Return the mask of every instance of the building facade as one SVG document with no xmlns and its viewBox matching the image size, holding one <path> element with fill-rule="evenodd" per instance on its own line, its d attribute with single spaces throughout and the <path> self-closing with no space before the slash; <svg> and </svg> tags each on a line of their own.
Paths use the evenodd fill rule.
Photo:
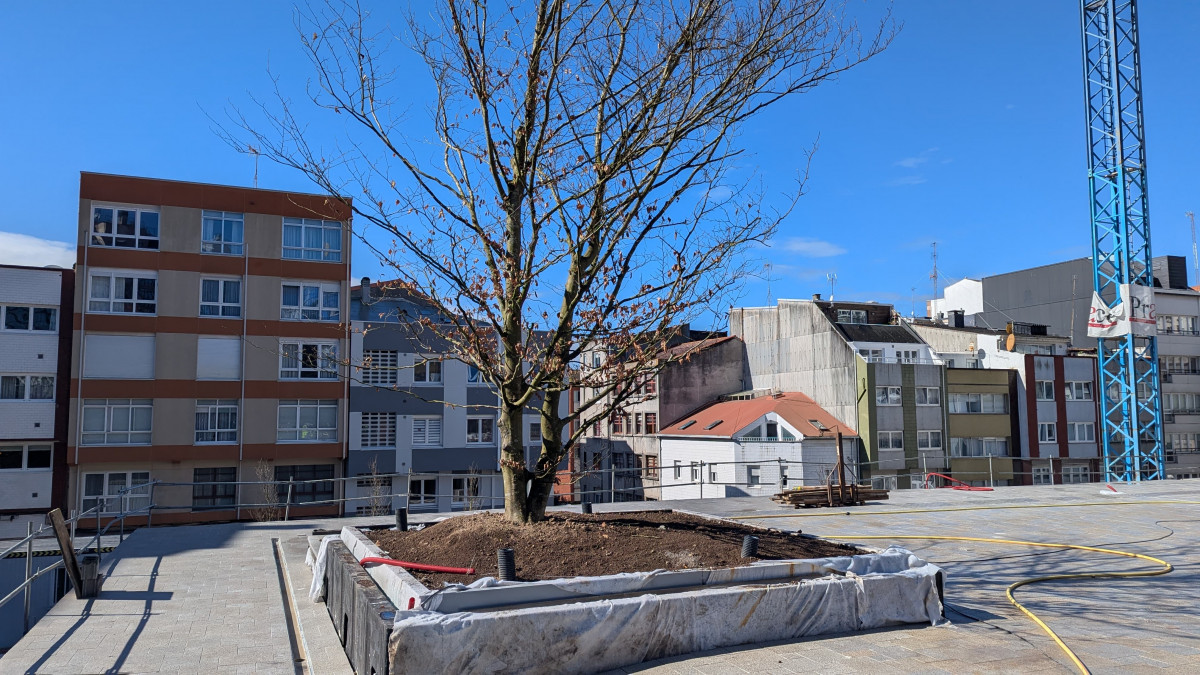
<svg viewBox="0 0 1200 675">
<path fill-rule="evenodd" d="M 406 505 L 412 511 L 447 511 L 503 507 L 504 500 L 499 468 L 499 441 L 496 391 L 475 369 L 454 357 L 446 343 L 421 326 L 421 318 L 437 318 L 432 307 L 411 295 L 365 279 L 351 291 L 351 363 L 348 476 L 359 478 L 348 486 L 348 513 L 387 512 Z M 527 446 L 539 446 L 537 417 L 530 415 L 525 418 Z M 404 474 L 395 478 L 377 479 L 377 475 Z"/>
<path fill-rule="evenodd" d="M 853 420 L 859 433 L 857 452 L 848 452 L 861 478 L 869 477 L 877 486 L 891 489 L 913 487 L 923 481 L 923 471 L 946 468 L 946 426 L 944 400 L 944 368 L 928 346 L 905 326 L 894 323 L 893 307 L 877 303 L 830 302 L 814 297 L 812 301 L 780 300 L 776 307 L 732 309 L 730 315 L 731 332 L 745 341 L 750 384 L 753 388 L 803 392 L 838 419 Z"/>
<path fill-rule="evenodd" d="M 65 507 L 67 488 L 67 446 L 65 442 L 67 425 L 70 332 L 69 313 L 74 284 L 74 272 L 66 269 L 0 265 L 0 515 L 42 514 L 54 507 Z"/>
<path fill-rule="evenodd" d="M 346 317 L 349 288 L 350 237 L 348 209 L 323 196 L 83 172 L 80 183 L 77 280 L 73 301 L 70 423 L 67 438 L 71 508 L 83 510 L 102 503 L 106 512 L 132 511 L 150 504 L 150 481 L 176 483 L 154 488 L 155 522 L 183 522 L 251 517 L 239 504 L 275 505 L 290 497 L 293 515 L 339 513 L 337 483 L 323 481 L 341 476 L 347 428 L 346 383 L 341 366 L 348 348 Z M 235 486 L 220 483 L 266 480 L 296 481 L 291 487 Z"/>
</svg>

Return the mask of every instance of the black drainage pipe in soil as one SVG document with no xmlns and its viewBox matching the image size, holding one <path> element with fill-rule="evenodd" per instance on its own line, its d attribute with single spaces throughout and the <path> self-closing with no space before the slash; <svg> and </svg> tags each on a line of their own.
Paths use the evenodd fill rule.
<svg viewBox="0 0 1200 675">
<path fill-rule="evenodd" d="M 400 508 L 395 510 L 396 522 L 396 526 L 399 531 L 405 532 L 408 528 L 408 515 L 407 508 Z"/>
<path fill-rule="evenodd" d="M 516 581 L 514 549 L 510 548 L 501 548 L 497 550 L 498 573 L 499 579 L 503 581 Z"/>
<path fill-rule="evenodd" d="M 741 557 L 746 558 L 757 557 L 758 551 L 758 545 L 759 539 L 757 536 L 749 535 L 745 535 L 743 539 L 741 551 Z"/>
<path fill-rule="evenodd" d="M 586 514 L 593 514 L 592 508 L 592 504 L 589 502 L 583 502 L 581 505 L 581 513 Z"/>
</svg>

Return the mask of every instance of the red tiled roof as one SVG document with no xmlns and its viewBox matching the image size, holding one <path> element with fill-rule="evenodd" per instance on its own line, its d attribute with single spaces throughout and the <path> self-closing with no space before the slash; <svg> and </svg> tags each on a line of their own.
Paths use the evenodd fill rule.
<svg viewBox="0 0 1200 675">
<path fill-rule="evenodd" d="M 821 431 L 811 421 L 817 421 L 827 429 L 826 436 L 838 430 L 847 436 L 857 436 L 856 432 L 850 427 L 837 419 L 805 394 L 797 392 L 787 392 L 752 399 L 717 402 L 692 414 L 661 430 L 659 435 L 672 436 L 686 436 L 730 438 L 767 413 L 773 412 L 806 437 L 821 436 Z M 719 424 L 711 428 L 706 428 L 719 420 Z"/>
</svg>

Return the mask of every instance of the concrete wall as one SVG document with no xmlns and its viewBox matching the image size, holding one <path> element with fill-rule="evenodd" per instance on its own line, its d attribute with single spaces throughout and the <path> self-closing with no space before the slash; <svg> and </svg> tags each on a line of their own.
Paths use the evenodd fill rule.
<svg viewBox="0 0 1200 675">
<path fill-rule="evenodd" d="M 730 440 L 662 438 L 662 500 L 744 496 L 768 496 L 780 491 L 780 459 L 804 464 L 787 466 L 788 487 L 823 484 L 825 471 L 836 462 L 836 442 L 829 438 L 809 438 L 794 442 L 743 442 Z M 758 466 L 759 484 L 755 486 L 748 485 L 750 466 Z M 701 474 L 703 485 L 691 479 L 692 463 Z M 675 475 L 675 461 L 680 462 L 679 477 Z"/>
<path fill-rule="evenodd" d="M 1089 257 L 982 278 L 984 310 L 977 315 L 976 325 L 993 328 L 1001 328 L 1011 320 L 1047 325 L 1051 334 L 1066 336 L 1077 346 L 1091 346 L 1095 340 L 1087 338 L 1086 325 L 1090 308 L 1092 292 L 1092 263 Z"/>
</svg>

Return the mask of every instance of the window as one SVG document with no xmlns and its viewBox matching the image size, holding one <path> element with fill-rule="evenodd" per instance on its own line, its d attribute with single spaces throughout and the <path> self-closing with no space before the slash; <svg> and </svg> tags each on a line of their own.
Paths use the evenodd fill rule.
<svg viewBox="0 0 1200 675">
<path fill-rule="evenodd" d="M 30 445 L 0 445 L 0 471 L 30 470 L 51 469 L 52 445 L 32 444 Z"/>
<path fill-rule="evenodd" d="M 433 359 L 420 361 L 414 364 L 413 371 L 413 378 L 415 383 L 435 383 L 440 384 L 442 381 L 442 361 Z"/>
<path fill-rule="evenodd" d="M 55 376 L 29 375 L 1 375 L 0 380 L 0 400 L 10 401 L 15 400 L 50 400 L 54 398 Z"/>
<path fill-rule="evenodd" d="M 916 387 L 916 405 L 941 405 L 940 389 L 936 387 Z"/>
<path fill-rule="evenodd" d="M 495 422 L 494 418 L 486 417 L 475 417 L 467 419 L 467 444 L 494 444 L 494 428 Z"/>
<path fill-rule="evenodd" d="M 1054 401 L 1054 390 L 1052 381 L 1042 380 L 1037 380 L 1035 383 L 1036 399 L 1040 401 Z"/>
<path fill-rule="evenodd" d="M 198 337 L 197 342 L 197 353 L 196 376 L 198 380 L 238 380 L 241 376 L 241 368 L 242 340 L 237 337 Z M 148 364 L 148 378 L 153 376 L 153 364 Z M 151 358 L 153 355 L 153 338 L 149 338 Z"/>
<path fill-rule="evenodd" d="M 656 393 L 656 376 L 653 374 L 646 376 L 642 383 L 641 388 L 643 394 L 652 395 Z"/>
<path fill-rule="evenodd" d="M 896 353 L 897 359 L 899 363 L 916 363 L 918 360 L 918 356 L 919 352 L 916 350 L 897 350 Z"/>
<path fill-rule="evenodd" d="M 884 450 L 903 450 L 903 431 L 881 431 L 878 436 L 879 438 L 879 449 Z"/>
<path fill-rule="evenodd" d="M 436 479 L 426 478 L 428 479 L 414 479 L 410 480 L 409 494 L 409 506 L 432 505 L 436 504 Z"/>
<path fill-rule="evenodd" d="M 91 246 L 118 247 L 157 250 L 159 246 L 159 213 L 143 209 L 108 207 L 93 208 L 93 218 L 92 235 L 89 241 Z"/>
<path fill-rule="evenodd" d="M 441 437 L 442 419 L 439 417 L 413 417 L 413 431 L 412 444 L 415 446 L 429 446 L 436 447 L 441 445 L 442 441 Z"/>
<path fill-rule="evenodd" d="M 1004 438 L 985 438 L 969 437 L 967 438 L 951 438 L 950 453 L 952 457 L 984 457 L 988 456 L 999 457 L 1008 456 L 1008 440 Z"/>
<path fill-rule="evenodd" d="M 88 290 L 88 311 L 96 313 L 123 313 L 156 314 L 157 279 L 154 272 L 91 272 Z"/>
<path fill-rule="evenodd" d="M 1067 425 L 1067 440 L 1070 442 L 1095 442 L 1095 430 L 1094 423 L 1088 422 L 1069 422 Z"/>
<path fill-rule="evenodd" d="M 476 498 L 479 494 L 479 480 L 475 477 L 452 478 L 451 503 L 457 505 L 461 505 L 466 503 L 469 498 Z"/>
<path fill-rule="evenodd" d="M 336 343 L 318 343 L 282 342 L 280 353 L 280 379 L 334 379 L 338 378 L 337 347 Z"/>
<path fill-rule="evenodd" d="M 974 414 L 978 413 L 989 414 L 1002 414 L 1008 412 L 1008 394 L 978 394 L 950 393 L 949 398 L 949 413 Z"/>
<path fill-rule="evenodd" d="M 209 279 L 201 279 L 200 317 L 214 317 L 241 318 L 241 279 Z"/>
<path fill-rule="evenodd" d="M 640 435 L 644 432 L 643 413 L 634 413 L 634 433 Z"/>
<path fill-rule="evenodd" d="M 365 350 L 361 371 L 361 380 L 363 384 L 372 385 L 395 385 L 398 381 L 398 355 L 397 351 L 381 350 Z"/>
<path fill-rule="evenodd" d="M 700 470 L 698 462 L 690 462 L 690 480 L 693 482 L 698 482 L 700 479 Z"/>
<path fill-rule="evenodd" d="M 1071 381 L 1066 383 L 1065 388 L 1065 399 L 1069 401 L 1093 401 L 1092 386 L 1092 382 L 1088 381 Z"/>
<path fill-rule="evenodd" d="M 480 371 L 475 365 L 467 365 L 467 380 L 468 384 L 481 384 Z"/>
<path fill-rule="evenodd" d="M 612 433 L 615 435 L 624 435 L 625 431 L 624 419 L 625 415 L 617 413 L 611 417 L 610 425 Z"/>
<path fill-rule="evenodd" d="M 83 337 L 83 346 L 82 373 L 84 378 L 119 379 L 153 379 L 155 366 L 155 335 L 114 335 L 92 334 L 90 332 Z M 234 338 L 239 344 L 241 339 Z"/>
<path fill-rule="evenodd" d="M 680 479 L 682 474 L 681 471 L 681 460 L 674 460 L 673 464 L 674 476 L 675 479 Z"/>
<path fill-rule="evenodd" d="M 81 445 L 125 444 L 134 445 L 148 445 L 151 441 L 152 413 L 152 399 L 85 399 L 83 409 Z"/>
<path fill-rule="evenodd" d="M 1200 394 L 1190 393 L 1166 393 L 1162 395 L 1164 413 L 1184 413 L 1200 411 Z M 1139 394 L 1139 398 L 1143 398 Z"/>
<path fill-rule="evenodd" d="M 1157 327 L 1159 332 L 1170 334 L 1195 334 L 1196 330 L 1196 316 L 1157 314 Z"/>
<path fill-rule="evenodd" d="M 274 472 L 279 502 L 295 504 L 332 501 L 334 497 L 334 484 L 331 480 L 334 476 L 334 465 L 298 465 L 274 466 Z M 287 501 L 290 487 L 291 501 Z"/>
<path fill-rule="evenodd" d="M 536 421 L 530 423 L 528 437 L 530 443 L 540 443 L 542 439 L 541 428 L 541 423 Z"/>
<path fill-rule="evenodd" d="M 243 251 L 244 214 L 238 213 L 205 210 L 202 214 L 202 241 L 201 252 L 221 254 L 242 255 Z"/>
<path fill-rule="evenodd" d="M 3 307 L 3 329 L 17 331 L 37 331 L 52 332 L 57 330 L 57 309 L 44 307 L 10 306 Z"/>
<path fill-rule="evenodd" d="M 657 433 L 657 413 L 645 413 L 645 434 L 653 434 Z"/>
<path fill-rule="evenodd" d="M 1160 370 L 1162 373 L 1177 374 L 1195 374 L 1200 373 L 1200 358 L 1196 357 L 1182 356 L 1160 356 Z"/>
<path fill-rule="evenodd" d="M 338 436 L 338 404 L 336 400 L 280 400 L 278 410 L 277 441 L 304 441 L 309 442 L 336 441 Z"/>
<path fill-rule="evenodd" d="M 1032 471 L 1033 485 L 1049 485 L 1053 483 L 1053 475 L 1051 466 L 1041 465 L 1033 466 Z"/>
<path fill-rule="evenodd" d="M 231 443 L 237 441 L 238 418 L 238 400 L 198 400 L 195 417 L 195 443 Z"/>
<path fill-rule="evenodd" d="M 1063 484 L 1069 484 L 1086 483 L 1091 482 L 1090 474 L 1090 470 L 1088 466 L 1064 466 L 1062 470 Z"/>
<path fill-rule="evenodd" d="M 876 386 L 876 399 L 877 405 L 901 405 L 901 387 L 895 386 Z"/>
<path fill-rule="evenodd" d="M 658 479 L 658 457 L 653 455 L 647 455 L 645 459 L 646 463 L 646 474 L 647 478 Z"/>
<path fill-rule="evenodd" d="M 341 222 L 333 221 L 284 217 L 283 222 L 283 259 L 341 262 Z"/>
<path fill-rule="evenodd" d="M 1052 423 L 1039 423 L 1038 430 L 1039 442 L 1057 442 L 1056 423 L 1050 422 Z"/>
<path fill-rule="evenodd" d="M 747 481 L 750 486 L 761 485 L 761 466 L 757 465 L 747 465 Z"/>
<path fill-rule="evenodd" d="M 1196 452 L 1200 447 L 1200 434 L 1194 433 L 1168 433 L 1164 435 L 1164 441 L 1165 447 L 1176 452 Z"/>
<path fill-rule="evenodd" d="M 867 324 L 867 314 L 866 310 L 855 310 L 839 309 L 837 312 L 837 323 L 862 324 Z"/>
<path fill-rule="evenodd" d="M 340 321 L 340 286 L 335 283 L 301 282 L 283 282 L 281 286 L 281 309 L 280 316 L 282 320 L 325 321 L 335 322 Z"/>
<path fill-rule="evenodd" d="M 84 511 L 89 510 L 102 504 L 101 511 L 105 513 L 129 512 L 144 509 L 150 505 L 150 472 L 109 472 L 84 474 L 84 495 L 81 506 Z"/>
<path fill-rule="evenodd" d="M 932 430 L 930 431 L 917 431 L 918 450 L 941 450 L 942 446 L 942 432 L 939 430 Z"/>
<path fill-rule="evenodd" d="M 397 438 L 396 429 L 396 413 L 392 412 L 361 413 L 361 448 L 384 447 L 395 447 Z"/>
<path fill-rule="evenodd" d="M 869 363 L 874 363 L 883 361 L 883 349 L 860 349 L 858 353 Z"/>
<path fill-rule="evenodd" d="M 708 479 L 710 483 L 718 483 L 718 475 L 716 469 L 710 467 L 709 473 L 709 477 Z"/>
<path fill-rule="evenodd" d="M 196 468 L 193 472 L 193 481 L 192 510 L 198 510 L 232 506 L 236 504 L 236 467 L 219 467 L 217 468 Z"/>
</svg>

